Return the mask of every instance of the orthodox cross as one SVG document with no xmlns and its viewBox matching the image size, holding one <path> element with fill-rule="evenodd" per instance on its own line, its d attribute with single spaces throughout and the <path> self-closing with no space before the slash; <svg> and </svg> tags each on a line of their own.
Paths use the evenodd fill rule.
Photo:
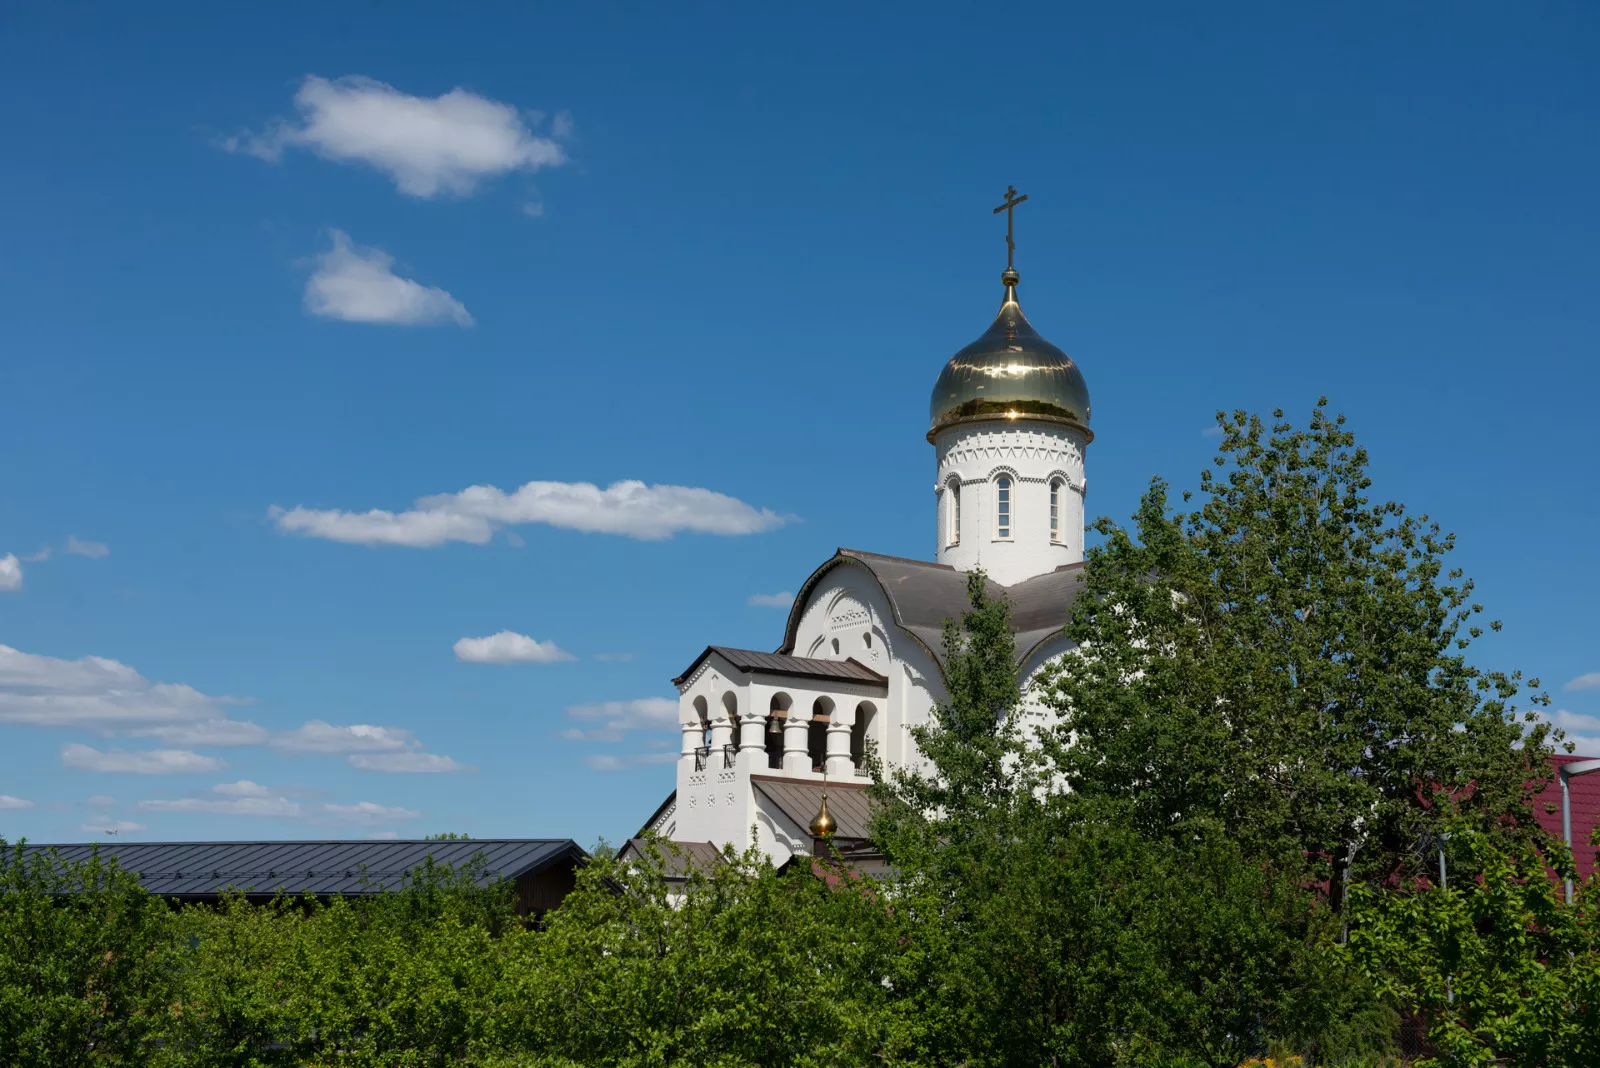
<svg viewBox="0 0 1600 1068">
<path fill-rule="evenodd" d="M 1007 231 L 1008 269 L 1014 269 L 1013 261 L 1015 246 L 1013 232 L 1013 211 L 1014 207 L 1027 200 L 1027 195 L 1018 196 L 1013 186 L 1008 186 L 1005 196 L 1005 203 L 993 210 L 993 214 L 998 214 L 1003 210 L 1007 215 Z"/>
</svg>

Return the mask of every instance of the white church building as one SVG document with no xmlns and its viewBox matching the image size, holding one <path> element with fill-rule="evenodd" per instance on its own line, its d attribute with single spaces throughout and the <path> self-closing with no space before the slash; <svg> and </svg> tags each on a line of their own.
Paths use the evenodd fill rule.
<svg viewBox="0 0 1600 1068">
<path fill-rule="evenodd" d="M 967 571 L 982 567 L 993 595 L 1003 594 L 1011 605 L 1020 680 L 1025 684 L 1045 663 L 1072 647 L 1062 634 L 1078 589 L 1084 560 L 1085 452 L 1093 437 L 1088 389 L 1076 363 L 1032 328 L 1017 302 L 1018 273 L 1008 265 L 999 314 L 983 335 L 948 359 L 933 388 L 927 437 L 934 450 L 933 510 L 937 548 L 932 562 L 841 548 L 814 571 L 799 589 L 775 653 L 711 646 L 699 653 L 676 680 L 682 742 L 674 791 L 644 827 L 694 854 L 756 845 L 777 864 L 814 849 L 810 826 L 826 794 L 838 849 L 866 846 L 868 773 L 863 760 L 869 741 L 888 766 L 921 762 L 908 728 L 929 721 L 933 706 L 944 698 L 942 627 L 967 609 Z"/>
</svg>

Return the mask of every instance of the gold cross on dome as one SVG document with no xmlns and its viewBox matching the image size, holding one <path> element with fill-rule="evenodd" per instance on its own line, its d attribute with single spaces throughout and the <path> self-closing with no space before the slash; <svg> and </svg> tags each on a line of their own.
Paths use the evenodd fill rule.
<svg viewBox="0 0 1600 1068">
<path fill-rule="evenodd" d="M 1005 203 L 993 210 L 993 214 L 998 214 L 1003 211 L 1007 213 L 1007 228 L 1008 270 L 1015 266 L 1013 262 L 1015 246 L 1013 232 L 1013 209 L 1029 198 L 1026 194 L 1018 196 L 1013 186 L 1008 186 L 1005 196 Z"/>
</svg>

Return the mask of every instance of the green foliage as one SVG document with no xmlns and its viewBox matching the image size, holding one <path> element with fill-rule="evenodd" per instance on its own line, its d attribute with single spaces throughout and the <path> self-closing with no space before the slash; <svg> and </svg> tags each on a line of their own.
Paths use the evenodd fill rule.
<svg viewBox="0 0 1600 1068">
<path fill-rule="evenodd" d="M 933 1063 L 983 1065 L 1235 1064 L 1261 1046 L 1264 1026 L 1297 1010 L 1288 976 L 1304 968 L 1326 917 L 1293 879 L 1243 855 L 1217 826 L 1194 821 L 1184 836 L 1145 834 L 1121 799 L 1063 795 L 1035 761 L 1038 724 L 1022 712 L 1007 605 L 986 598 L 982 574 L 969 579 L 970 610 L 945 632 L 949 699 L 913 735 L 931 767 L 880 776 L 874 834 L 898 872 L 894 901 L 910 915 L 934 982 L 921 997 L 922 1041 Z"/>
<path fill-rule="evenodd" d="M 1084 589 L 1067 632 L 1084 652 L 1064 659 L 1046 697 L 1061 719 L 1045 750 L 1051 769 L 1078 793 L 1123 802 L 1148 833 L 1186 835 L 1189 821 L 1208 818 L 1224 825 L 1247 853 L 1286 867 L 1308 862 L 1307 878 L 1327 884 L 1336 903 L 1348 878 L 1380 881 L 1417 867 L 1414 844 L 1447 817 L 1505 838 L 1539 839 L 1527 798 L 1548 781 L 1549 728 L 1513 704 L 1519 676 L 1478 670 L 1463 653 L 1478 634 L 1472 582 L 1444 564 L 1454 538 L 1394 502 L 1372 503 L 1366 453 L 1321 400 L 1304 430 L 1280 420 L 1270 428 L 1242 412 L 1218 419 L 1222 434 L 1215 470 L 1202 473 L 1197 509 L 1171 511 L 1166 484 L 1153 480 L 1128 531 L 1104 519 L 1095 525 L 1106 541 L 1090 551 Z"/>
<path fill-rule="evenodd" d="M 1574 906 L 1566 906 L 1559 886 L 1547 876 L 1547 858 L 1536 853 L 1509 853 L 1485 835 L 1469 832 L 1452 840 L 1456 850 L 1480 875 L 1448 886 L 1381 891 L 1357 886 L 1352 895 L 1352 934 L 1345 954 L 1386 991 L 1431 1021 L 1427 1037 L 1438 1053 L 1418 1068 L 1497 1065 L 1513 1068 L 1600 1063 L 1600 877 L 1580 884 Z M 1563 847 L 1555 847 L 1550 862 L 1565 875 L 1573 868 Z"/>
<path fill-rule="evenodd" d="M 22 1068 L 71 1068 L 78 1065 L 139 1063 L 149 1040 L 157 1034 L 163 1008 L 177 981 L 171 919 L 165 904 L 142 891 L 137 879 L 96 856 L 84 864 L 67 864 L 46 854 L 25 860 L 20 843 L 14 850 L 0 840 L 0 1064 Z"/>
<path fill-rule="evenodd" d="M 705 1065 L 787 1064 L 824 1065 L 864 1063 L 878 1058 L 893 1044 L 887 1009 L 901 974 L 898 963 L 902 922 L 871 885 L 847 877 L 832 882 L 817 877 L 806 863 L 778 873 L 756 854 L 726 855 L 726 862 L 704 870 L 665 847 L 636 865 L 600 861 L 585 868 L 575 890 L 517 968 L 512 999 L 521 1018 L 520 1044 L 547 1050 L 557 1064 L 636 1066 L 673 1063 Z M 664 879 L 663 869 L 685 873 L 682 881 Z"/>
</svg>

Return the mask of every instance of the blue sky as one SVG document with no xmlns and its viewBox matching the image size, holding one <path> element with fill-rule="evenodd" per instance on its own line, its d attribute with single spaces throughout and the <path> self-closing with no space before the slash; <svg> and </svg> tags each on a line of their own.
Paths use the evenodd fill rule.
<svg viewBox="0 0 1600 1068">
<path fill-rule="evenodd" d="M 946 357 L 985 329 L 998 302 L 1004 225 L 989 212 L 1009 182 L 1031 196 L 1017 217 L 1022 302 L 1035 326 L 1079 361 L 1095 398 L 1089 512 L 1125 518 L 1153 473 L 1192 486 L 1215 441 L 1204 433 L 1216 408 L 1305 411 L 1326 393 L 1372 452 L 1377 491 L 1439 518 L 1505 633 L 1476 647 L 1481 661 L 1543 676 L 1566 723 L 1600 743 L 1600 552 L 1595 427 L 1600 161 L 1600 12 L 1591 4 L 1096 6 L 745 8 L 675 5 L 276 5 L 245 14 L 207 6 L 47 5 L 23 0 L 0 30 L 0 499 L 0 836 L 74 841 L 110 828 L 145 839 L 414 835 L 624 837 L 672 788 L 669 680 L 708 643 L 774 648 L 785 613 L 749 599 L 792 591 L 838 545 L 927 558 L 934 546 L 927 394 Z"/>
</svg>

